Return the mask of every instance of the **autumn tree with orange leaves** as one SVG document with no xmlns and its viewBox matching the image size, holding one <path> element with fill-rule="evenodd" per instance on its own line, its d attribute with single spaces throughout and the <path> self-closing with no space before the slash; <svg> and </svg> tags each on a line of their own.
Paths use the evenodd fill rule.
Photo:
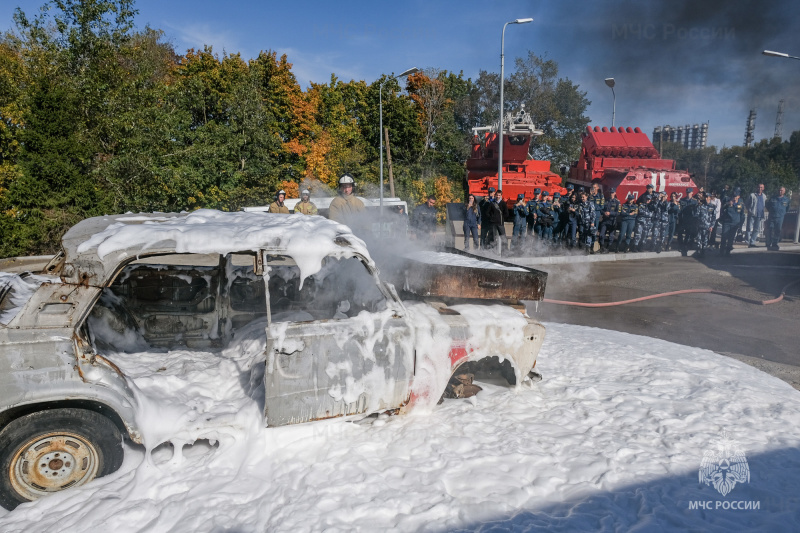
<svg viewBox="0 0 800 533">
<path fill-rule="evenodd" d="M 288 57 L 266 49 L 250 60 L 237 53 L 218 53 L 209 46 L 177 52 L 164 32 L 135 23 L 134 0 L 58 0 L 32 18 L 18 9 L 15 32 L 0 33 L 0 235 L 0 257 L 54 252 L 65 229 L 85 217 L 111 213 L 191 210 L 205 207 L 228 210 L 269 203 L 279 188 L 293 191 L 308 182 L 335 188 L 340 175 L 346 171 L 355 177 L 360 195 L 379 196 L 380 168 L 379 93 L 383 102 L 383 124 L 387 130 L 396 194 L 413 202 L 433 192 L 441 205 L 463 197 L 464 163 L 469 153 L 470 129 L 493 115 L 494 87 L 490 73 L 484 73 L 474 82 L 460 74 L 432 68 L 400 80 L 387 73 L 371 81 L 338 79 L 334 73 L 327 82 L 301 87 Z M 568 102 L 563 108 L 546 107 L 542 113 L 560 113 L 547 143 L 566 158 L 581 130 L 586 99 L 571 82 L 559 80 L 556 103 Z M 510 75 L 507 88 L 512 99 L 528 77 L 529 63 L 518 63 L 519 76 Z"/>
</svg>

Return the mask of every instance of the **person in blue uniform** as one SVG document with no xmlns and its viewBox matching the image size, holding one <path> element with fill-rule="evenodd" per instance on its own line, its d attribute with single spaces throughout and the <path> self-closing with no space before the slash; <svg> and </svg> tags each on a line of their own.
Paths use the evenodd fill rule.
<svg viewBox="0 0 800 533">
<path fill-rule="evenodd" d="M 621 205 L 619 214 L 620 220 L 620 230 L 618 244 L 616 251 L 621 252 L 627 252 L 630 248 L 632 234 L 634 230 L 639 207 L 635 202 L 635 197 L 633 193 L 629 193 L 625 203 Z"/>
<path fill-rule="evenodd" d="M 512 245 L 516 253 L 521 253 L 525 234 L 527 226 L 528 214 L 528 208 L 526 204 L 524 194 L 518 194 L 517 201 L 513 208 L 513 220 L 512 241 Z"/>
<path fill-rule="evenodd" d="M 786 195 L 786 191 L 785 187 L 780 187 L 778 195 L 770 198 L 767 205 L 769 214 L 766 241 L 767 249 L 771 251 L 778 251 L 781 238 L 781 232 L 784 219 L 789 207 L 789 199 Z"/>
<path fill-rule="evenodd" d="M 481 215 L 479 207 L 478 207 L 475 195 L 469 193 L 465 208 L 465 214 L 463 226 L 464 234 L 464 246 L 465 250 L 470 250 L 470 234 L 472 237 L 473 243 L 476 250 L 479 248 L 479 241 L 478 232 L 481 225 Z"/>
<path fill-rule="evenodd" d="M 679 201 L 678 193 L 673 192 L 670 197 L 670 200 L 668 206 L 668 226 L 667 230 L 666 241 L 664 245 L 665 249 L 669 250 L 671 248 L 673 240 L 675 236 L 676 230 L 681 208 Z"/>
<path fill-rule="evenodd" d="M 537 205 L 540 200 L 541 188 L 534 188 L 534 197 L 527 202 L 527 209 L 528 213 L 527 218 L 527 234 L 529 242 L 538 232 L 536 230 L 536 217 Z"/>
<path fill-rule="evenodd" d="M 600 221 L 603 213 L 606 200 L 602 192 L 600 190 L 599 183 L 593 183 L 588 198 L 595 206 L 595 215 L 596 217 L 594 223 L 595 233 L 593 236 L 593 242 L 597 242 L 597 238 L 599 230 Z"/>
</svg>

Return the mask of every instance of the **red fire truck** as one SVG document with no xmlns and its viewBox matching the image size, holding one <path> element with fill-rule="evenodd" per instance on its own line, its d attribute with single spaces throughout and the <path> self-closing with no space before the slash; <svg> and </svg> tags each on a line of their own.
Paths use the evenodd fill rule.
<svg viewBox="0 0 800 533">
<path fill-rule="evenodd" d="M 676 170 L 674 160 L 662 159 L 650 140 L 639 128 L 591 127 L 587 126 L 583 139 L 580 159 L 572 165 L 569 172 L 568 183 L 588 188 L 594 183 L 599 183 L 604 194 L 608 196 L 611 188 L 616 188 L 617 197 L 623 200 L 630 191 L 637 197 L 644 193 L 648 184 L 652 184 L 656 193 L 664 191 L 669 195 L 674 192 L 682 196 L 689 187 L 696 189 L 696 185 L 686 170 Z"/>
<path fill-rule="evenodd" d="M 514 115 L 510 113 L 505 117 L 503 135 L 503 166 L 502 187 L 504 199 L 511 207 L 516 201 L 518 194 L 524 194 L 527 200 L 532 199 L 536 188 L 548 191 L 551 197 L 554 192 L 565 193 L 560 176 L 550 171 L 550 162 L 529 159 L 529 149 L 532 138 L 543 133 L 536 129 L 531 117 L 524 109 Z M 471 154 L 466 163 L 467 171 L 466 176 L 468 191 L 478 197 L 487 196 L 489 187 L 498 188 L 498 159 L 499 137 L 497 124 L 490 126 L 473 128 L 472 149 Z"/>
</svg>

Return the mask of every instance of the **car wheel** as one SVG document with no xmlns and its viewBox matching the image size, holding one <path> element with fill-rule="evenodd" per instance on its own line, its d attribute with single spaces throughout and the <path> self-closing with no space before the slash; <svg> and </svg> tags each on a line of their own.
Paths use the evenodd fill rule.
<svg viewBox="0 0 800 533">
<path fill-rule="evenodd" d="M 112 473 L 120 467 L 123 458 L 122 437 L 116 425 L 107 418 L 95 412 L 83 409 L 64 408 L 36 412 L 14 420 L 0 432 L 0 505 L 10 510 L 22 503 L 73 487 L 83 485 L 96 478 Z"/>
</svg>

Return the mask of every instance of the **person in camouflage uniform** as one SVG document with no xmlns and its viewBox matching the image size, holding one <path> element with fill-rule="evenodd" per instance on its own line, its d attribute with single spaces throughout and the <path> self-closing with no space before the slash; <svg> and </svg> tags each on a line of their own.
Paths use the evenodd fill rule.
<svg viewBox="0 0 800 533">
<path fill-rule="evenodd" d="M 580 192 L 579 201 L 575 206 L 575 210 L 577 217 L 577 223 L 583 243 L 586 246 L 590 253 L 594 253 L 593 246 L 593 241 L 596 231 L 595 221 L 596 219 L 596 211 L 595 204 L 589 200 L 586 192 Z"/>
<path fill-rule="evenodd" d="M 636 218 L 636 225 L 634 243 L 634 247 L 635 251 L 640 252 L 644 251 L 645 246 L 653 228 L 654 208 L 651 195 L 645 194 L 639 199 L 639 209 Z"/>
<path fill-rule="evenodd" d="M 693 216 L 696 221 L 695 236 L 696 254 L 699 258 L 704 256 L 705 250 L 708 246 L 710 233 L 713 228 L 713 224 L 715 221 L 715 206 L 708 203 L 708 199 L 704 193 L 698 193 L 697 198 L 697 202 Z"/>
<path fill-rule="evenodd" d="M 661 191 L 655 204 L 653 227 L 653 237 L 654 251 L 659 254 L 667 244 L 670 217 L 669 216 L 669 208 L 670 204 L 667 200 L 665 191 Z"/>
</svg>

